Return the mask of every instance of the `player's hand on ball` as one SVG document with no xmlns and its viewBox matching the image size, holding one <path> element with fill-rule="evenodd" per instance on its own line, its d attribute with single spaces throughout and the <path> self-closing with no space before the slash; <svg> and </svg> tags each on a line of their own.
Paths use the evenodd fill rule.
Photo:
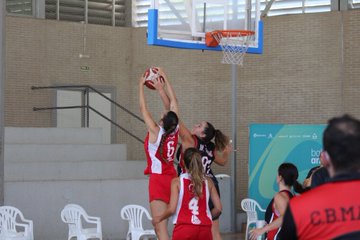
<svg viewBox="0 0 360 240">
<path fill-rule="evenodd" d="M 163 77 L 162 79 L 163 81 L 167 81 L 167 77 L 165 72 L 164 71 L 161 67 L 158 67 L 158 71 L 159 75 Z"/>
<path fill-rule="evenodd" d="M 163 79 L 164 78 L 159 77 L 155 79 L 154 79 L 152 83 L 155 88 L 155 89 L 160 91 L 161 90 L 165 87 L 165 83 Z"/>
<path fill-rule="evenodd" d="M 154 90 L 156 89 L 154 85 L 154 81 L 158 78 L 163 79 L 163 78 L 159 73 L 159 69 L 156 67 L 149 67 L 144 73 L 145 82 L 144 83 L 149 89 Z"/>
</svg>

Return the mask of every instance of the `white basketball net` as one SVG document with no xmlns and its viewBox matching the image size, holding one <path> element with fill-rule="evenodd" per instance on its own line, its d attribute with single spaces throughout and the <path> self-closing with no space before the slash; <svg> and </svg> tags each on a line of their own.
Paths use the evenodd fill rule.
<svg viewBox="0 0 360 240">
<path fill-rule="evenodd" d="M 223 51 L 223 56 L 222 63 L 227 64 L 234 64 L 242 66 L 245 55 L 249 46 L 249 43 L 252 38 L 253 40 L 253 35 L 244 35 L 240 32 L 235 34 L 226 32 L 220 33 L 222 32 L 217 32 L 213 34 L 213 36 L 218 42 L 221 47 Z"/>
</svg>

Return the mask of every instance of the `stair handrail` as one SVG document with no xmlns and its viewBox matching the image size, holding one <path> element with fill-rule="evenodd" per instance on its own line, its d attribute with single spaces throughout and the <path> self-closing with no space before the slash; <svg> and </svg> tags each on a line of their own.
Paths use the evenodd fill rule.
<svg viewBox="0 0 360 240">
<path fill-rule="evenodd" d="M 86 89 L 86 90 L 90 89 L 94 92 L 98 94 L 109 101 L 116 106 L 120 108 L 126 112 L 140 121 L 144 123 L 144 120 L 121 105 L 105 95 L 93 87 L 89 85 L 60 85 L 58 86 L 31 86 L 32 91 L 33 90 L 46 89 Z M 89 109 L 119 128 L 123 131 L 137 140 L 142 143 L 144 143 L 144 141 L 126 129 L 110 119 L 92 107 L 88 104 L 86 105 L 65 106 L 63 107 L 43 107 L 41 108 L 37 107 L 33 107 L 33 111 L 51 110 L 62 109 L 73 109 L 78 108 L 85 109 Z M 88 116 L 87 119 L 89 118 Z"/>
<path fill-rule="evenodd" d="M 43 89 L 55 89 L 80 88 L 90 89 L 98 94 L 109 101 L 116 106 L 120 108 L 131 115 L 136 118 L 140 121 L 144 123 L 144 120 L 140 117 L 135 114 L 115 101 L 108 97 L 104 94 L 99 91 L 93 87 L 89 85 L 60 85 L 58 86 L 32 86 L 31 88 L 32 90 Z"/>
</svg>

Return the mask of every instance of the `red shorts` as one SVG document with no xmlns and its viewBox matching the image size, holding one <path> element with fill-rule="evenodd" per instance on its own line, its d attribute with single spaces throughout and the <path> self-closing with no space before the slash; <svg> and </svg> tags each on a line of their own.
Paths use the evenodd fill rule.
<svg viewBox="0 0 360 240">
<path fill-rule="evenodd" d="M 149 181 L 149 202 L 151 202 L 154 200 L 159 200 L 163 201 L 168 204 L 170 200 L 171 190 L 171 183 L 172 179 L 176 177 L 176 174 L 174 175 L 151 174 L 150 174 Z"/>
<path fill-rule="evenodd" d="M 173 231 L 172 240 L 213 240 L 212 236 L 211 225 L 202 225 L 182 224 L 177 224 L 174 229 Z"/>
</svg>

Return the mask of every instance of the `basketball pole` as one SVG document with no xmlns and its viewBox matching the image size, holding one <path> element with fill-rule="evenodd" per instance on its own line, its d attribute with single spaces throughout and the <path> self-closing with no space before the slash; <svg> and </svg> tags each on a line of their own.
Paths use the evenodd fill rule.
<svg viewBox="0 0 360 240">
<path fill-rule="evenodd" d="M 231 184 L 232 191 L 230 192 L 232 193 L 231 200 L 231 210 L 232 208 L 231 215 L 232 231 L 235 232 L 237 231 L 237 221 L 236 206 L 237 186 L 236 181 L 237 183 L 236 172 L 237 167 L 236 160 L 237 138 L 237 66 L 236 64 L 232 64 L 232 117 L 232 134 L 233 154 L 233 158 L 231 170 L 232 181 Z"/>
<path fill-rule="evenodd" d="M 6 18 L 5 20 L 6 10 L 6 1 L 1 1 L 0 6 L 0 33 L 1 31 L 0 40 L 0 114 L 0 169 L 0 205 L 4 205 L 4 112 L 5 114 L 4 105 L 4 98 L 5 89 L 4 91 L 5 81 L 5 40 L 6 40 L 5 36 L 6 32 L 5 24 Z"/>
</svg>

